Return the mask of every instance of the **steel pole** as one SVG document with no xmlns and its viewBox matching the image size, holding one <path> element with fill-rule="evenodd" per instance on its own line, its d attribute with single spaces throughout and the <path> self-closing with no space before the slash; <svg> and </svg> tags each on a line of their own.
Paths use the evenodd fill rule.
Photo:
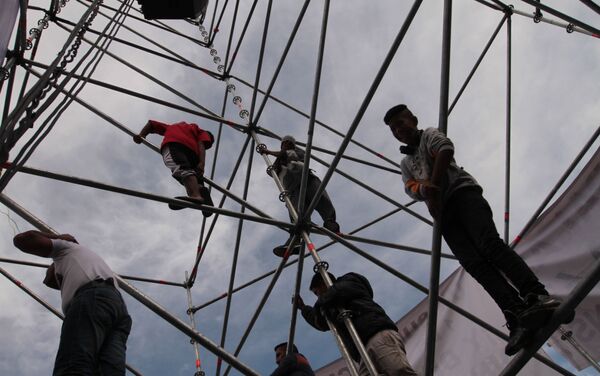
<svg viewBox="0 0 600 376">
<path fill-rule="evenodd" d="M 410 10 L 399 32 L 394 41 L 390 50 L 386 56 L 382 65 L 379 70 L 364 99 L 338 150 L 330 166 L 306 211 L 306 215 L 310 215 L 316 206 L 328 183 L 332 176 L 334 171 L 359 124 L 362 118 L 386 72 L 388 68 L 411 24 L 423 0 L 416 0 Z"/>
<path fill-rule="evenodd" d="M 597 29 L 585 23 L 567 15 L 556 10 L 546 5 L 536 1 L 530 0 L 520 0 L 530 5 L 532 5 L 549 13 L 561 19 L 579 27 L 591 33 L 596 37 L 600 37 L 600 30 Z"/>
<path fill-rule="evenodd" d="M 185 312 L 189 315 L 192 330 L 196 331 L 196 326 L 194 313 L 190 310 L 193 306 L 192 302 L 191 287 L 189 283 L 188 273 L 186 270 L 185 275 L 185 281 L 188 305 L 188 310 Z M 199 350 L 198 343 L 192 339 L 191 341 L 194 348 L 195 356 L 195 365 L 196 371 L 194 376 L 204 376 L 204 373 L 201 368 L 201 363 Z"/>
<path fill-rule="evenodd" d="M 442 213 L 439 214 L 439 218 L 434 218 L 432 238 L 432 249 L 428 301 L 428 317 L 426 347 L 425 368 L 425 376 L 433 376 L 435 368 L 435 358 L 439 288 L 442 234 L 440 221 L 443 214 L 443 206 Z M 447 132 L 448 118 L 448 108 L 450 65 L 451 39 L 452 0 L 444 0 L 443 17 L 442 51 L 441 72 L 441 80 L 438 130 L 446 135 Z"/>
<path fill-rule="evenodd" d="M 264 97 L 255 116 L 255 123 L 257 123 L 265 107 L 266 103 L 269 98 L 276 81 L 282 68 L 288 53 L 295 38 L 298 30 L 301 24 L 309 4 L 311 0 L 305 0 L 303 7 L 302 7 L 295 24 L 289 37 L 283 52 L 266 92 L 263 92 Z"/>
<path fill-rule="evenodd" d="M 512 66 L 512 18 L 508 15 L 507 22 L 507 63 L 506 84 L 506 127 L 505 172 L 505 199 L 504 222 L 504 242 L 508 244 L 509 240 L 510 210 L 510 186 L 511 164 L 511 102 Z"/>
<path fill-rule="evenodd" d="M 577 284 L 561 305 L 558 307 L 549 321 L 544 327 L 537 331 L 534 337 L 526 347 L 516 354 L 500 374 L 500 376 L 509 376 L 516 375 L 529 360 L 536 351 L 541 347 L 560 325 L 564 320 L 581 302 L 598 283 L 600 280 L 600 260 L 597 260 L 583 278 Z"/>
<path fill-rule="evenodd" d="M 600 134 L 600 125 L 567 169 L 536 211 L 524 227 L 510 245 L 514 248 L 519 243 L 537 220 L 539 216 L 575 168 L 594 143 Z"/>
</svg>

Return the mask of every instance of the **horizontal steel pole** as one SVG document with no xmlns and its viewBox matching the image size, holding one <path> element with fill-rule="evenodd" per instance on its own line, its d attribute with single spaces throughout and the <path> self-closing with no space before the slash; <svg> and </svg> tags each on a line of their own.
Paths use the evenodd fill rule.
<svg viewBox="0 0 600 376">
<path fill-rule="evenodd" d="M 124 275 L 120 275 L 123 279 L 159 284 L 164 285 L 168 285 L 180 287 L 186 287 L 183 283 L 170 282 L 168 281 L 152 279 L 141 277 L 132 276 Z M 0 257 L 0 262 L 29 266 L 37 267 L 42 268 L 47 268 L 51 265 L 46 264 L 31 262 L 27 261 L 4 258 Z M 1 202 L 1 196 L 0 199 Z"/>
<path fill-rule="evenodd" d="M 585 23 L 567 15 L 552 8 L 540 2 L 532 0 L 520 0 L 526 3 L 542 10 L 581 28 L 593 34 L 594 37 L 600 38 L 600 30 L 597 29 Z"/>
<path fill-rule="evenodd" d="M 397 244 L 394 243 L 381 241 L 376 239 L 372 239 L 354 236 L 350 235 L 340 234 L 341 237 L 347 240 L 359 242 L 374 245 L 395 249 L 426 255 L 431 255 L 431 251 L 429 250 Z M 456 256 L 450 254 L 446 254 L 442 253 L 440 257 L 455 260 L 457 260 Z"/>
<path fill-rule="evenodd" d="M 250 221 L 274 225 L 279 227 L 292 228 L 292 224 L 275 220 L 269 218 L 250 215 L 204 205 L 195 204 L 188 201 L 181 200 L 142 192 L 110 185 L 76 177 L 64 175 L 23 166 L 18 171 L 29 174 L 89 187 L 136 197 L 169 204 L 176 204 L 188 208 L 214 213 L 218 213 L 232 217 L 245 219 Z"/>
</svg>

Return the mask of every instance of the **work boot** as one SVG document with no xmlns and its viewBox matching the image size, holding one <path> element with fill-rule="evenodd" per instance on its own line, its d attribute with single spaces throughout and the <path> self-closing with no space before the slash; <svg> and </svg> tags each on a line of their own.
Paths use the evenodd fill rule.
<svg viewBox="0 0 600 376">
<path fill-rule="evenodd" d="M 323 227 L 332 232 L 336 233 L 336 234 L 340 232 L 340 227 L 338 223 L 334 220 L 330 219 L 326 220 L 325 220 L 323 224 Z"/>
<path fill-rule="evenodd" d="M 206 203 L 204 199 L 200 199 L 187 196 L 177 196 L 174 198 L 178 199 L 201 205 L 205 205 Z M 182 206 L 174 203 L 169 203 L 168 205 L 170 209 L 175 210 L 180 210 L 186 208 L 186 206 Z"/>
<path fill-rule="evenodd" d="M 273 249 L 273 253 L 277 256 L 280 257 L 284 257 L 285 253 L 286 252 L 291 241 L 290 237 L 286 242 L 285 244 L 278 246 Z M 295 255 L 300 253 L 302 249 L 302 245 L 298 242 L 293 248 L 290 253 L 290 255 Z"/>
<path fill-rule="evenodd" d="M 519 318 L 524 325 L 530 327 L 538 328 L 544 325 L 550 318 L 563 301 L 559 298 L 548 295 L 544 295 L 532 293 L 529 293 L 525 298 L 526 309 L 521 313 Z M 573 321 L 576 312 L 573 309 L 561 323 L 563 324 L 567 324 Z"/>
<path fill-rule="evenodd" d="M 505 355 L 511 356 L 515 354 L 524 347 L 531 338 L 533 333 L 530 329 L 524 327 L 519 323 L 518 314 L 510 310 L 503 311 L 507 321 L 506 325 L 509 330 L 509 338 L 507 343 L 505 347 Z"/>
</svg>

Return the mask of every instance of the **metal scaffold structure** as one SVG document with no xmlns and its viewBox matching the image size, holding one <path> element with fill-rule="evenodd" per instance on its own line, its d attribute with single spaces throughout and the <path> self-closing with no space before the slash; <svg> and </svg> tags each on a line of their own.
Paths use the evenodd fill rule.
<svg viewBox="0 0 600 376">
<path fill-rule="evenodd" d="M 213 0 L 201 18 L 174 21 L 146 20 L 134 0 L 52 0 L 43 7 L 33 1 L 20 0 L 20 18 L 13 43 L 2 69 L 0 89 L 4 96 L 0 141 L 3 171 L 0 180 L 0 202 L 34 227 L 47 232 L 57 232 L 30 211 L 27 202 L 17 202 L 9 192 L 13 182 L 20 177 L 44 178 L 78 192 L 90 191 L 130 200 L 185 206 L 187 210 L 146 220 L 140 231 L 156 232 L 147 226 L 173 220 L 175 215 L 197 216 L 200 211 L 214 214 L 195 224 L 197 243 L 192 254 L 182 252 L 173 258 L 185 257 L 185 279 L 179 282 L 129 275 L 116 277 L 122 290 L 188 337 L 193 347 L 195 375 L 227 375 L 234 369 L 247 376 L 264 373 L 240 355 L 256 337 L 256 330 L 270 340 L 287 339 L 289 352 L 297 339 L 297 300 L 276 306 L 289 312 L 290 321 L 288 333 L 266 333 L 265 324 L 259 322 L 283 273 L 294 268 L 290 296 L 298 296 L 312 268 L 331 287 L 327 269 L 347 267 L 326 261 L 324 249 L 337 247 L 361 263 L 373 266 L 400 280 L 399 284 L 429 298 L 424 375 L 434 376 L 438 304 L 444 305 L 495 336 L 507 340 L 505 332 L 439 295 L 440 277 L 456 263 L 456 257 L 444 251 L 440 227 L 412 202 L 403 203 L 365 176 L 380 174 L 401 182 L 399 163 L 357 138 L 359 127 L 376 99 L 400 48 L 405 45 L 423 5 L 421 0 L 400 7 L 393 40 L 387 46 L 373 77 L 356 103 L 348 127 L 334 127 L 317 117 L 323 105 L 328 46 L 326 42 L 333 8 L 345 5 L 305 0 L 294 5 L 285 38 L 276 35 L 281 50 L 268 49 L 274 23 L 273 8 L 283 5 L 270 0 L 248 2 Z M 115 183 L 33 167 L 27 163 L 69 113 L 72 103 L 86 115 L 111 126 L 114 149 L 120 148 L 138 132 L 138 124 L 134 127 L 121 120 L 136 111 L 152 108 L 155 115 L 184 117 L 216 132 L 210 171 L 203 180 L 221 198 L 214 207 L 177 199 L 148 184 L 132 185 L 119 176 Z M 473 0 L 476 5 L 490 10 L 500 20 L 452 101 L 451 73 L 453 1 L 445 0 L 439 5 L 441 33 L 438 38 L 441 64 L 437 127 L 447 134 L 449 117 L 503 29 L 506 33 L 505 105 L 504 240 L 509 244 L 512 86 L 512 19 L 518 17 L 594 40 L 600 37 L 600 29 L 536 0 L 519 0 L 525 11 L 499 0 Z M 335 233 L 310 221 L 320 197 L 336 178 L 349 190 L 383 201 L 389 210 L 367 221 L 358 215 L 355 229 Z M 600 280 L 600 263 L 574 289 L 534 341 L 511 360 L 501 374 L 516 375 L 532 357 L 562 375 L 574 374 L 537 352 L 572 309 L 576 307 Z M 305 105 L 294 105 L 274 93 L 282 75 L 294 75 L 294 44 L 307 17 L 319 17 L 310 68 Z M 294 208 L 267 155 L 260 153 L 270 145 L 278 144 L 285 132 L 306 135 L 298 144 L 306 151 L 298 207 Z M 239 269 L 254 266 L 241 255 L 263 231 L 293 236 L 287 252 L 272 269 L 259 262 L 262 273 L 239 283 Z M 415 246 L 357 233 L 384 226 L 385 221 L 402 213 L 431 238 L 431 245 Z M 512 244 L 516 246 L 598 139 L 599 128 L 590 132 L 588 141 Z M 428 283 L 365 247 L 375 247 L 429 260 Z M 133 283 L 146 283 L 172 289 L 186 301 L 187 307 L 165 306 Z M 259 190 L 272 190 L 285 205 L 292 221 L 269 213 L 263 200 L 254 198 Z M 378 375 L 347 311 L 339 312 L 371 376 Z M 227 229 L 232 250 L 227 272 L 207 253 L 221 251 L 219 227 Z M 142 60 L 161 61 L 165 66 L 186 69 L 184 86 L 174 86 L 168 78 L 178 73 L 143 69 Z M 251 289 L 255 310 L 240 314 L 249 319 L 245 327 L 235 319 L 241 307 L 234 308 L 234 296 Z M 325 173 L 315 196 L 304 206 L 309 168 L 315 162 Z M 1 266 L 1 274 L 57 316 L 63 318 L 59 311 Z M 101 103 L 114 95 L 132 102 L 132 113 L 123 114 L 105 109 Z M 333 323 L 328 322 L 336 345 L 347 362 L 349 375 L 360 375 Z M 141 181 L 143 175 L 130 162 L 141 149 L 129 142 L 126 163 L 131 180 Z M 293 129 L 275 124 L 280 113 L 296 115 L 304 125 Z M 208 329 L 205 311 L 219 303 L 225 308 L 211 323 L 220 330 Z M 0 262 L 47 269 L 46 264 L 1 257 Z M 228 283 L 226 291 L 207 277 L 214 266 Z M 44 40 L 48 28 L 67 36 L 62 45 Z M 254 156 L 262 156 L 269 179 L 257 175 Z M 144 139 L 148 155 L 158 164 L 159 147 Z M 336 141 L 315 146 L 317 128 Z M 255 66 L 253 81 L 244 79 L 238 66 Z M 45 48 L 57 53 L 50 62 L 37 58 L 38 50 Z M 127 367 L 134 376 L 147 373 L 141 364 L 130 363 Z M 244 185 L 234 182 L 246 159 Z M 234 346 L 227 343 L 233 326 L 240 341 Z M 193 304 L 195 294 L 214 297 L 199 305 Z M 126 71 L 144 78 L 131 86 Z M 160 88 L 164 96 L 148 94 L 147 85 Z M 593 13 L 600 9 L 593 1 L 581 1 Z M 47 222 L 68 232 L 46 211 Z M 295 244 L 303 245 L 298 258 L 290 253 Z M 169 233 L 165 237 L 187 239 L 190 235 Z M 53 187 L 40 200 L 52 200 Z M 109 81 L 112 74 L 121 76 L 122 82 Z M 381 105 L 388 107 L 398 102 L 392 98 Z M 214 65 L 202 66 L 208 55 Z M 215 357 L 214 365 L 200 357 Z M 163 44 L 158 36 L 168 36 L 168 42 Z M 225 45 L 223 54 L 214 46 Z M 66 141 L 72 135 L 60 133 Z M 272 346 L 259 351 L 272 352 Z"/>
</svg>

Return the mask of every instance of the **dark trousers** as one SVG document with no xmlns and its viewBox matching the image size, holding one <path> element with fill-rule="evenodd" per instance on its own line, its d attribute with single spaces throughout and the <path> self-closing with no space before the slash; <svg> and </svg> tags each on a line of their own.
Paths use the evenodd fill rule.
<svg viewBox="0 0 600 376">
<path fill-rule="evenodd" d="M 118 290 L 107 282 L 101 281 L 92 281 L 79 289 L 70 303 L 67 309 L 62 327 L 60 342 L 55 364 L 53 375 L 58 376 L 83 376 L 94 375 L 110 376 L 125 375 L 125 364 L 126 342 L 131 328 L 132 322 L 122 298 Z"/>
<path fill-rule="evenodd" d="M 461 188 L 449 198 L 444 208 L 442 223 L 442 233 L 445 240 L 460 263 L 471 276 L 480 283 L 503 311 L 509 309 L 518 309 L 522 304 L 522 298 L 529 293 L 547 294 L 547 291 L 521 257 L 504 242 L 499 236 L 494 223 L 491 209 L 478 188 Z"/>
<path fill-rule="evenodd" d="M 316 210 L 324 221 L 336 221 L 336 214 L 335 209 L 326 191 L 324 191 L 315 207 Z M 304 209 L 309 205 L 316 193 L 321 183 L 321 181 L 316 175 L 308 174 L 307 186 Z M 289 197 L 295 209 L 297 210 L 298 206 L 300 191 L 299 184 L 297 188 L 289 191 Z"/>
</svg>

